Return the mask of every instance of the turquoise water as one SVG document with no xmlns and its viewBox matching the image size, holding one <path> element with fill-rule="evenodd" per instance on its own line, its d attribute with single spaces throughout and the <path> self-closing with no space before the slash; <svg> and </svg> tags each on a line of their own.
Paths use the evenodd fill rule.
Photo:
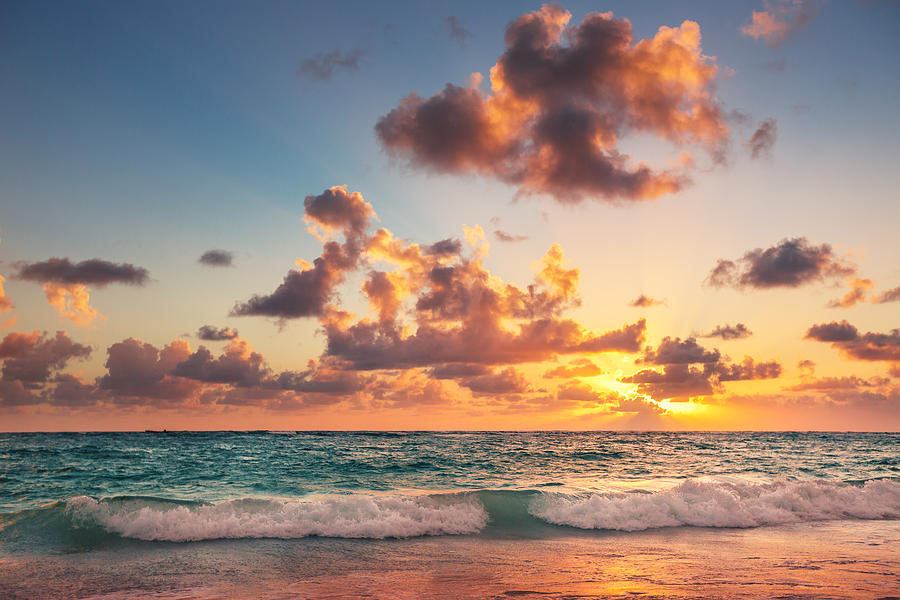
<svg viewBox="0 0 900 600">
<path fill-rule="evenodd" d="M 480 598 L 517 594 L 525 583 L 548 597 L 569 598 L 601 581 L 616 589 L 624 576 L 636 590 L 672 591 L 656 597 L 688 598 L 692 589 L 720 595 L 723 582 L 734 580 L 727 597 L 766 598 L 802 588 L 818 599 L 827 579 L 830 598 L 869 598 L 896 580 L 900 569 L 900 434 L 838 433 L 372 433 L 208 432 L 178 433 L 0 434 L 0 598 L 341 598 L 345 597 Z M 428 580 L 431 592 L 408 582 Z M 798 572 L 798 555 L 812 572 Z M 732 574 L 738 564 L 746 582 Z"/>
<path fill-rule="evenodd" d="M 151 541 L 187 542 L 214 539 L 332 537 L 345 538 L 406 538 L 430 535 L 494 535 L 551 532 L 558 528 L 631 531 L 674 526 L 745 527 L 834 519 L 894 519 L 900 517 L 900 435 L 845 433 L 384 433 L 196 432 L 184 433 L 3 434 L 0 440 L 0 542 L 7 551 L 73 546 L 86 549 L 111 537 Z"/>
</svg>

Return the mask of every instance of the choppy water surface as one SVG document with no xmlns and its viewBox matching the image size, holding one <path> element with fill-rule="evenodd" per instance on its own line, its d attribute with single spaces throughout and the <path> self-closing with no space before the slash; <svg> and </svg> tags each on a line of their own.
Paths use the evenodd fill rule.
<svg viewBox="0 0 900 600">
<path fill-rule="evenodd" d="M 349 433 L 177 433 L 0 434 L 0 541 L 19 548 L 64 537 L 86 543 L 109 536 L 156 541 L 192 541 L 227 538 L 298 538 L 302 537 L 397 538 L 452 534 L 552 533 L 557 528 L 633 531 L 672 526 L 745 527 L 836 519 L 894 519 L 900 517 L 900 436 L 891 434 L 757 433 Z"/>
<path fill-rule="evenodd" d="M 644 597 L 649 598 L 873 598 L 900 594 L 900 434 L 752 433 L 209 433 L 0 434 L 0 598 L 327 598 L 362 597 L 423 598 L 500 598 L 535 595 L 548 598 Z"/>
</svg>

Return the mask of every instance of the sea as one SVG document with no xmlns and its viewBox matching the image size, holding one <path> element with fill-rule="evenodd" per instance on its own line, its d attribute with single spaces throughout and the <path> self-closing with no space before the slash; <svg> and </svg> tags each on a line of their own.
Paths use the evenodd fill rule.
<svg viewBox="0 0 900 600">
<path fill-rule="evenodd" d="M 84 598 L 98 599 L 354 598 L 900 598 L 900 433 L 452 432 L 253 432 L 0 433 L 0 599 Z"/>
</svg>

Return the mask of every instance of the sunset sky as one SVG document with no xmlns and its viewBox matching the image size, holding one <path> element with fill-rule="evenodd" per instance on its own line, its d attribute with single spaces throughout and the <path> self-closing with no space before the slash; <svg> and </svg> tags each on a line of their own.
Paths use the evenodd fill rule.
<svg viewBox="0 0 900 600">
<path fill-rule="evenodd" d="M 385 3 L 207 2 L 5 2 L 0 9 L 0 329 L 0 430 L 287 429 L 769 429 L 900 430 L 900 117 L 900 3 L 755 0 L 748 2 Z"/>
</svg>

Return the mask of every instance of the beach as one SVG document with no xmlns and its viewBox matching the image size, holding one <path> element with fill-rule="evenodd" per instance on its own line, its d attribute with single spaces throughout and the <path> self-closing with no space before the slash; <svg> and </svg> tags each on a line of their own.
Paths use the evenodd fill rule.
<svg viewBox="0 0 900 600">
<path fill-rule="evenodd" d="M 175 599 L 260 598 L 885 598 L 900 595 L 900 484 L 896 480 L 896 434 L 747 433 L 276 433 L 205 432 L 201 433 L 21 434 L 0 436 L 5 471 L 0 522 L 0 596 L 7 598 Z"/>
</svg>

